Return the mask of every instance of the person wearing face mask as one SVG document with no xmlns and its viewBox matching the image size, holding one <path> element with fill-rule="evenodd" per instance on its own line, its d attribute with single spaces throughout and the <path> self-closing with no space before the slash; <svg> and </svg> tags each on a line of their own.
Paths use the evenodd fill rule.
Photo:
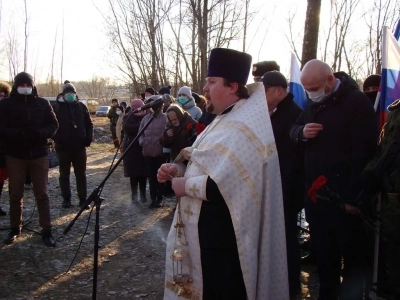
<svg viewBox="0 0 400 300">
<path fill-rule="evenodd" d="M 173 104 L 168 108 L 166 112 L 168 121 L 165 128 L 163 133 L 160 138 L 160 143 L 163 147 L 167 147 L 171 149 L 171 161 L 174 161 L 176 157 L 177 157 L 181 150 L 192 145 L 191 138 L 196 132 L 196 121 L 185 111 L 177 105 Z"/>
<path fill-rule="evenodd" d="M 8 83 L 4 82 L 0 82 L 0 101 L 5 98 L 8 97 L 11 91 L 11 87 Z M 2 172 L 6 172 L 5 161 L 5 157 L 4 152 L 3 143 L 0 139 L 0 167 Z M 4 180 L 0 180 L 0 198 L 2 193 L 2 192 L 4 184 Z M 0 207 L 0 216 L 5 216 L 6 212 Z"/>
<path fill-rule="evenodd" d="M 368 98 L 359 88 L 356 82 L 349 76 L 343 72 L 333 73 L 329 65 L 319 60 L 315 59 L 306 63 L 301 73 L 301 82 L 311 100 L 293 125 L 290 134 L 293 141 L 304 145 L 305 151 L 305 186 L 308 190 L 316 178 L 322 175 L 326 177 L 329 188 L 340 196 L 345 202 L 343 210 L 330 201 L 321 200 L 316 203 L 306 196 L 305 207 L 307 220 L 313 228 L 313 238 L 316 244 L 316 250 L 320 284 L 319 293 L 319 299 L 354 299 L 363 299 L 363 248 L 360 219 L 357 215 L 360 211 L 355 202 L 356 197 L 361 189 L 361 176 L 362 170 L 375 153 L 378 135 L 378 128 L 376 123 L 374 110 Z M 344 267 L 343 278 L 340 282 L 342 260 Z"/>
<path fill-rule="evenodd" d="M 138 138 L 123 158 L 124 176 L 129 177 L 131 189 L 131 199 L 134 204 L 145 203 L 147 202 L 146 194 L 147 170 L 145 159 L 142 152 L 143 150 L 139 144 Z M 135 138 L 137 136 L 142 119 L 146 114 L 146 110 L 134 113 L 133 111 L 143 106 L 144 102 L 140 99 L 134 99 L 131 103 L 131 109 L 129 113 L 124 115 L 122 125 L 124 136 L 122 147 L 123 151 L 126 150 Z M 139 188 L 140 199 L 138 195 L 138 186 Z"/>
<path fill-rule="evenodd" d="M 39 97 L 32 76 L 25 72 L 17 74 L 9 97 L 0 101 L 0 140 L 4 140 L 6 166 L 8 171 L 9 180 L 10 216 L 10 224 L 11 230 L 5 238 L 4 243 L 9 244 L 13 243 L 21 233 L 22 223 L 22 212 L 25 180 L 28 171 L 31 177 L 33 191 L 37 205 L 43 243 L 49 247 L 55 247 L 56 243 L 51 233 L 52 226 L 51 221 L 49 199 L 47 192 L 49 161 L 47 150 L 47 139 L 52 137 L 58 129 L 58 122 L 49 101 Z"/>
<path fill-rule="evenodd" d="M 125 110 L 123 106 L 121 105 L 119 106 L 118 106 L 116 110 L 116 115 L 117 113 L 118 117 L 116 125 L 116 131 L 117 139 L 122 143 L 124 135 L 123 134 L 122 126 L 123 118 L 125 114 Z"/>
<path fill-rule="evenodd" d="M 363 84 L 363 92 L 366 94 L 370 101 L 373 106 L 375 106 L 376 99 L 378 92 L 381 80 L 381 76 L 377 74 L 374 74 L 367 77 Z M 376 121 L 379 127 L 380 125 L 380 112 L 379 105 L 377 105 L 376 114 L 375 112 L 376 117 Z"/>
<path fill-rule="evenodd" d="M 61 193 L 63 199 L 62 208 L 68 208 L 72 206 L 70 180 L 70 170 L 72 165 L 74 170 L 76 181 L 77 192 L 79 200 L 79 207 L 83 205 L 87 196 L 87 191 L 86 168 L 87 160 L 86 147 L 89 147 L 93 138 L 93 124 L 88 109 L 83 103 L 79 101 L 74 85 L 67 80 L 63 87 L 62 93 L 58 95 L 56 105 L 54 108 L 56 116 L 59 122 L 59 129 L 53 138 L 57 155 L 59 162 L 59 182 Z M 88 209 L 91 207 L 87 206 L 84 208 Z"/>
<path fill-rule="evenodd" d="M 202 113 L 201 109 L 197 107 L 193 97 L 191 91 L 190 87 L 184 86 L 179 89 L 178 93 L 178 97 L 176 101 L 181 107 L 191 115 L 194 120 L 198 121 L 201 117 Z"/>
</svg>

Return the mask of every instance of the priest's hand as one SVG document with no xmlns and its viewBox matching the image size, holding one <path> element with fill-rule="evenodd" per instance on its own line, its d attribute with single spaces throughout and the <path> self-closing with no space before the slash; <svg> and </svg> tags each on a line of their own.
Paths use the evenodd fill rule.
<svg viewBox="0 0 400 300">
<path fill-rule="evenodd" d="M 182 197 L 186 196 L 185 187 L 185 183 L 186 185 L 187 178 L 181 177 L 179 178 L 174 178 L 172 181 L 172 189 L 173 189 L 176 196 L 177 197 Z"/>
<path fill-rule="evenodd" d="M 178 170 L 177 166 L 175 164 L 167 163 L 166 164 L 162 164 L 157 173 L 157 178 L 158 182 L 163 183 L 169 180 L 173 179 L 176 174 Z"/>
</svg>

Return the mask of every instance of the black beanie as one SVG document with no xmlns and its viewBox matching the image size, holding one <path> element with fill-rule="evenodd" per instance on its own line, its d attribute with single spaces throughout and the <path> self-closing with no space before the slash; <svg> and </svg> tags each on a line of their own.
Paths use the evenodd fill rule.
<svg viewBox="0 0 400 300">
<path fill-rule="evenodd" d="M 146 88 L 145 92 L 147 92 L 153 95 L 157 94 L 156 93 L 154 89 L 155 88 L 149 87 L 147 88 Z"/>
<path fill-rule="evenodd" d="M 171 90 L 171 86 L 164 86 L 166 87 L 162 87 L 159 91 L 158 94 L 162 95 L 165 94 L 170 94 Z"/>
<path fill-rule="evenodd" d="M 25 72 L 20 72 L 22 73 L 17 74 L 14 79 L 14 87 L 16 88 L 21 85 L 24 84 L 29 84 L 32 88 L 34 87 L 34 83 L 33 78 L 30 74 Z"/>
<path fill-rule="evenodd" d="M 263 61 L 261 62 L 260 62 L 253 64 L 252 75 L 255 76 L 261 76 L 265 74 L 266 72 L 275 71 L 280 71 L 280 66 L 275 62 L 277 61 Z"/>
<path fill-rule="evenodd" d="M 67 84 L 64 84 L 62 94 L 72 93 L 76 93 L 76 90 L 73 84 L 69 83 L 65 83 Z"/>
<path fill-rule="evenodd" d="M 364 90 L 369 87 L 379 87 L 380 85 L 381 80 L 381 76 L 377 74 L 374 74 L 367 77 L 363 84 L 363 90 Z"/>
</svg>

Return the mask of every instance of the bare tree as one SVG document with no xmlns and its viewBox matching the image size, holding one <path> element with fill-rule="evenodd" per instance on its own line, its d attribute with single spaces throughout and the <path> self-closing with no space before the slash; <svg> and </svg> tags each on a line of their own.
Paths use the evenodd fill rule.
<svg viewBox="0 0 400 300">
<path fill-rule="evenodd" d="M 112 16 L 111 20 L 108 13 L 105 18 L 112 47 L 121 59 L 122 63 L 117 64 L 117 68 L 124 74 L 126 84 L 136 96 L 146 87 L 150 85 L 157 89 L 162 85 L 172 83 L 173 89 L 175 89 L 183 84 L 192 85 L 194 91 L 201 91 L 206 74 L 209 49 L 216 47 L 228 47 L 232 41 L 241 41 L 243 37 L 243 23 L 247 24 L 243 15 L 245 11 L 245 4 L 238 0 L 109 0 L 109 5 Z M 245 1 L 249 4 L 250 0 Z"/>
<path fill-rule="evenodd" d="M 368 28 L 368 36 L 366 48 L 365 47 L 366 63 L 369 74 L 380 74 L 382 67 L 381 45 L 382 41 L 382 30 L 384 25 L 393 28 L 400 18 L 400 3 L 395 0 L 374 0 L 373 4 L 366 10 L 365 17 Z"/>
<path fill-rule="evenodd" d="M 28 1 L 24 0 L 24 14 L 25 12 L 24 19 L 24 72 L 28 71 L 27 70 L 28 51 L 28 32 L 29 22 L 27 4 L 27 2 Z"/>
<path fill-rule="evenodd" d="M 319 32 L 320 16 L 321 0 L 308 0 L 307 10 L 306 15 L 305 21 L 303 43 L 302 50 L 301 67 L 310 60 L 317 57 L 318 36 Z"/>
<path fill-rule="evenodd" d="M 101 101 L 108 101 L 115 96 L 118 86 L 113 83 L 110 78 L 105 78 L 101 77 L 93 76 L 90 81 L 79 81 L 74 84 L 76 89 L 80 91 L 81 96 L 83 95 L 88 98 L 93 98 L 98 99 Z"/>
</svg>

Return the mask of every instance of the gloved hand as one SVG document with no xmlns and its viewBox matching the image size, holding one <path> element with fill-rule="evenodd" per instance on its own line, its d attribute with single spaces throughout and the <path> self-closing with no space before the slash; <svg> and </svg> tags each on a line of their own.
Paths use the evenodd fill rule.
<svg viewBox="0 0 400 300">
<path fill-rule="evenodd" d="M 84 141 L 84 143 L 85 147 L 89 147 L 91 145 L 92 141 L 92 140 L 93 139 L 89 138 L 86 137 Z"/>
</svg>

